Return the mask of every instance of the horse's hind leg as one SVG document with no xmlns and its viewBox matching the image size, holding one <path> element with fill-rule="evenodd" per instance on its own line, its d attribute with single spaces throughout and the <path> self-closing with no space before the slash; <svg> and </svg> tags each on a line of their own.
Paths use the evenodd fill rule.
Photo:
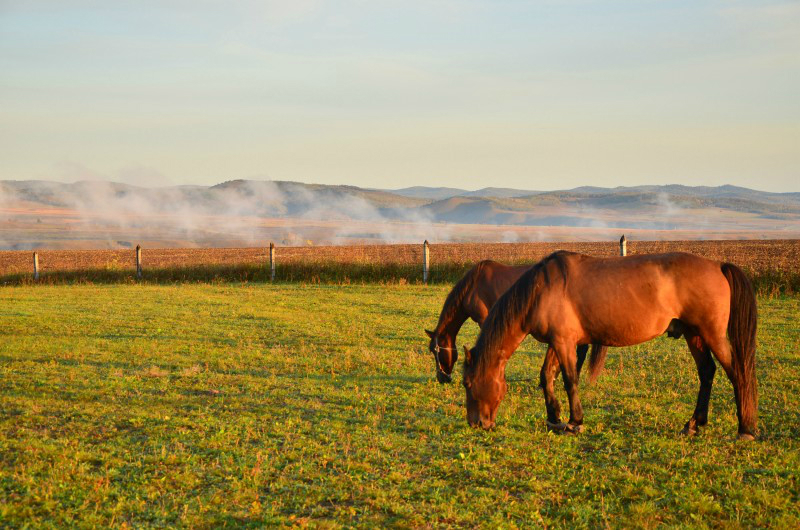
<svg viewBox="0 0 800 530">
<path fill-rule="evenodd" d="M 745 440 L 750 440 L 754 439 L 753 426 L 755 421 L 752 415 L 753 407 L 747 408 L 739 391 L 733 366 L 732 352 L 730 343 L 727 337 L 719 332 L 716 336 L 704 337 L 714 356 L 720 364 L 731 382 L 733 386 L 735 400 L 737 408 L 737 415 L 739 426 L 739 438 Z"/>
<path fill-rule="evenodd" d="M 547 414 L 548 429 L 564 431 L 565 426 L 561 423 L 560 414 L 560 405 L 555 395 L 554 386 L 554 380 L 560 369 L 560 367 L 557 356 L 551 345 L 547 350 L 540 374 L 540 385 L 543 391 Z"/>
<path fill-rule="evenodd" d="M 576 350 L 577 358 L 577 371 L 579 375 L 589 349 L 589 344 L 583 345 L 578 345 Z"/>
<path fill-rule="evenodd" d="M 687 333 L 685 338 L 696 364 L 700 383 L 696 407 L 691 419 L 687 422 L 681 433 L 688 435 L 693 435 L 697 433 L 700 427 L 707 425 L 709 404 L 716 366 L 712 357 L 709 349 L 700 336 L 694 333 Z"/>
</svg>

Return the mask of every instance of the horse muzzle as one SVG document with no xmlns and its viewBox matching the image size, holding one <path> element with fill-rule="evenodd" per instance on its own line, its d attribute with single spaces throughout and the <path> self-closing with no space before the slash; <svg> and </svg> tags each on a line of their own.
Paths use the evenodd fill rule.
<svg viewBox="0 0 800 530">
<path fill-rule="evenodd" d="M 479 427 L 484 430 L 492 430 L 495 428 L 496 424 L 494 421 L 479 419 L 476 421 L 469 421 L 471 427 L 475 428 Z"/>
</svg>

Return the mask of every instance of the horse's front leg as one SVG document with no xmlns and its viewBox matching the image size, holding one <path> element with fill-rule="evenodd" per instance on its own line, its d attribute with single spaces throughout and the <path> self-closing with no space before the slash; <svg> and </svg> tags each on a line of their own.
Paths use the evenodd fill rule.
<svg viewBox="0 0 800 530">
<path fill-rule="evenodd" d="M 560 405 L 555 395 L 554 386 L 554 379 L 561 369 L 555 352 L 552 347 L 548 347 L 543 363 L 540 374 L 540 385 L 543 391 L 547 413 L 548 430 L 563 431 L 565 424 L 561 423 L 560 414 Z"/>
<path fill-rule="evenodd" d="M 577 366 L 577 360 L 575 344 L 568 344 L 560 343 L 554 345 L 553 348 L 561 366 L 561 370 L 564 387 L 568 395 L 570 410 L 570 418 L 566 430 L 569 432 L 578 433 L 583 430 L 583 412 L 578 390 L 579 374 Z"/>
<path fill-rule="evenodd" d="M 581 368 L 584 363 L 587 353 L 589 349 L 589 345 L 588 344 L 584 345 L 578 345 L 576 349 L 577 361 L 577 370 L 580 375 Z M 548 355 L 550 355 L 553 361 L 557 363 L 557 359 L 554 352 L 548 351 Z M 557 377 L 560 372 L 560 367 L 557 367 L 555 372 L 554 377 Z M 540 384 L 539 388 L 544 388 L 543 380 L 540 380 Z"/>
</svg>

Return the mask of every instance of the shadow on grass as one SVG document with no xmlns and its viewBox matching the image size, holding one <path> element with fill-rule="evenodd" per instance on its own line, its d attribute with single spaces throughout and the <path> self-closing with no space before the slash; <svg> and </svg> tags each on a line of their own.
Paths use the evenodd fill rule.
<svg viewBox="0 0 800 530">
<path fill-rule="evenodd" d="M 270 272 L 266 267 L 252 264 L 234 265 L 201 265 L 144 270 L 142 279 L 138 279 L 133 269 L 88 269 L 43 272 L 37 282 L 30 274 L 11 274 L 0 276 L 0 285 L 12 285 L 115 284 L 247 283 L 272 283 Z M 323 262 L 319 263 L 290 263 L 278 266 L 274 282 L 281 283 L 329 284 L 337 285 L 358 284 L 422 284 L 422 269 L 416 265 L 385 263 L 347 263 Z M 783 270 L 746 270 L 758 294 L 764 296 L 794 295 L 800 292 L 800 273 Z M 474 264 L 454 262 L 431 266 L 429 284 L 450 284 L 456 282 Z"/>
<path fill-rule="evenodd" d="M 137 278 L 135 271 L 130 269 L 86 269 L 42 272 L 38 280 L 34 280 L 31 274 L 11 274 L 0 276 L 0 285 L 17 285 L 112 284 L 242 283 L 246 282 L 267 283 L 272 282 L 270 272 L 265 266 L 243 264 L 239 265 L 202 265 L 153 269 L 144 269 L 142 279 Z M 422 267 L 400 264 L 352 264 L 331 262 L 329 263 L 307 264 L 300 263 L 283 265 L 276 269 L 275 283 L 343 284 L 387 283 L 392 284 L 422 284 Z M 454 283 L 470 268 L 471 264 L 452 263 L 431 268 L 429 282 L 434 283 Z"/>
</svg>

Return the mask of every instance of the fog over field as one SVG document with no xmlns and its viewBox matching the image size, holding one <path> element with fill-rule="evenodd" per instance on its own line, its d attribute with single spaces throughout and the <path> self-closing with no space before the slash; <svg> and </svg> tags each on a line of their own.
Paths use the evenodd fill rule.
<svg viewBox="0 0 800 530">
<path fill-rule="evenodd" d="M 770 193 L 732 186 L 694 187 L 677 185 L 607 188 L 583 187 L 565 191 L 540 191 L 498 188 L 476 190 L 418 187 L 395 190 L 368 189 L 351 186 L 316 185 L 293 182 L 233 180 L 212 186 L 189 185 L 162 187 L 143 187 L 103 181 L 58 182 L 0 181 L 0 249 L 62 248 L 124 248 L 140 243 L 158 247 L 229 246 L 254 246 L 270 241 L 285 245 L 418 242 L 425 239 L 437 242 L 462 241 L 586 241 L 611 239 L 624 232 L 638 239 L 800 238 L 800 193 Z"/>
</svg>

